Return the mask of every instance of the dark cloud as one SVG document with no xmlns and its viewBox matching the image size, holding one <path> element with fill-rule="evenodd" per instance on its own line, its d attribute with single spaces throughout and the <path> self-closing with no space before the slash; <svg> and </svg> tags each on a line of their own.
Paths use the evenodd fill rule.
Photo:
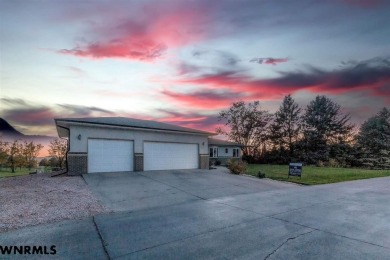
<svg viewBox="0 0 390 260">
<path fill-rule="evenodd" d="M 247 71 L 247 69 L 240 64 L 241 60 L 234 54 L 230 52 L 217 50 L 194 50 L 191 55 L 191 58 L 182 60 L 176 65 L 176 69 L 179 75 L 183 77 L 201 77 L 204 75 L 214 75 L 228 73 L 237 73 L 243 71 Z"/>
<path fill-rule="evenodd" d="M 193 112 L 185 113 L 176 112 L 172 110 L 156 110 L 164 115 L 160 117 L 154 117 L 153 113 L 143 114 L 136 114 L 120 111 L 113 111 L 91 106 L 83 106 L 68 104 L 59 104 L 51 107 L 47 106 L 42 106 L 30 103 L 27 101 L 20 99 L 2 98 L 3 104 L 7 103 L 0 112 L 0 117 L 8 121 L 11 125 L 15 126 L 24 133 L 33 134 L 43 134 L 56 135 L 54 118 L 79 117 L 91 117 L 114 116 L 120 116 L 137 118 L 149 120 L 154 120 L 192 128 L 202 129 L 208 131 L 214 131 L 217 123 L 217 115 L 213 114 L 205 114 Z"/>
<path fill-rule="evenodd" d="M 55 113 L 51 109 L 44 107 L 25 107 L 23 108 L 17 108 L 5 110 L 2 113 L 2 117 L 15 123 L 28 126 L 45 125 L 49 125 L 54 123 L 53 118 L 55 117 Z"/>
<path fill-rule="evenodd" d="M 94 114 L 95 113 L 99 113 L 109 115 L 113 114 L 113 112 L 111 111 L 96 107 L 81 106 L 77 105 L 63 104 L 59 104 L 58 107 L 62 108 L 66 115 L 66 117 L 88 117 Z"/>
<path fill-rule="evenodd" d="M 390 83 L 390 58 L 375 58 L 359 62 L 354 65 L 331 71 L 324 70 L 314 67 L 308 67 L 307 71 L 285 72 L 279 72 L 280 76 L 272 79 L 254 79 L 250 77 L 234 77 L 235 80 L 242 78 L 242 83 L 254 86 L 267 86 L 275 88 L 283 89 L 287 88 L 293 90 L 299 90 L 305 88 L 313 88 L 319 91 L 346 91 L 360 88 L 364 88 L 373 90 Z M 221 78 L 227 83 L 233 80 L 230 73 L 230 75 L 214 75 L 214 78 Z M 210 78 L 207 74 L 204 78 Z"/>
<path fill-rule="evenodd" d="M 27 105 L 26 101 L 22 100 L 24 99 L 18 99 L 6 98 L 2 98 L 0 99 L 2 103 L 9 105 L 20 105 L 25 106 Z"/>
<path fill-rule="evenodd" d="M 242 97 L 244 100 L 267 99 L 273 99 L 278 98 L 289 93 L 294 93 L 301 90 L 306 90 L 321 94 L 333 94 L 346 93 L 358 91 L 365 91 L 367 95 L 382 97 L 390 102 L 389 88 L 390 82 L 390 58 L 375 58 L 367 60 L 345 64 L 340 68 L 333 70 L 325 70 L 310 66 L 306 66 L 305 70 L 289 72 L 279 72 L 279 76 L 271 79 L 257 79 L 241 70 L 222 71 L 216 70 L 210 73 L 205 73 L 192 77 L 186 75 L 182 78 L 177 83 L 202 86 L 207 90 L 199 90 L 194 92 L 184 93 L 163 90 L 163 94 L 175 100 L 179 103 L 184 103 L 197 108 L 202 107 L 202 101 L 206 108 L 213 108 L 222 106 L 223 103 L 227 105 L 236 94 L 237 99 Z M 198 68 L 197 71 L 203 71 Z"/>
<path fill-rule="evenodd" d="M 218 120 L 218 113 L 206 114 L 199 113 L 195 112 L 179 112 L 171 110 L 163 109 L 158 110 L 163 113 L 167 115 L 159 119 L 159 121 L 174 124 L 181 126 L 209 131 L 215 131 L 216 127 L 220 125 L 220 123 Z"/>
<path fill-rule="evenodd" d="M 198 58 L 208 60 L 212 60 L 214 64 L 215 63 L 221 66 L 234 66 L 241 61 L 236 55 L 230 52 L 218 50 L 196 50 L 192 52 L 192 56 Z"/>
<path fill-rule="evenodd" d="M 254 58 L 250 60 L 250 62 L 254 62 L 260 64 L 277 65 L 279 63 L 284 63 L 289 61 L 289 59 L 287 58 L 273 58 L 269 57 L 267 58 Z"/>
<path fill-rule="evenodd" d="M 80 106 L 77 105 L 63 104 L 56 105 L 51 107 L 39 105 L 20 99 L 3 98 L 1 100 L 5 105 L 0 113 L 0 116 L 14 124 L 18 125 L 22 128 L 35 127 L 39 126 L 44 127 L 52 127 L 54 130 L 54 118 L 69 117 L 81 117 L 104 116 L 112 116 L 114 112 L 96 107 Z"/>
</svg>

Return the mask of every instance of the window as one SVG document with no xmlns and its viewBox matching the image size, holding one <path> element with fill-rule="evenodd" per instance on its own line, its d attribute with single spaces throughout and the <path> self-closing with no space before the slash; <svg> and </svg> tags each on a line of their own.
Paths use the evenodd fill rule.
<svg viewBox="0 0 390 260">
<path fill-rule="evenodd" d="M 228 148 L 225 148 L 225 153 L 228 153 Z"/>
<path fill-rule="evenodd" d="M 210 154 L 210 158 L 217 158 L 218 156 L 218 151 L 217 147 L 210 147 L 209 150 Z"/>
<path fill-rule="evenodd" d="M 239 157 L 239 149 L 237 148 L 233 148 L 233 157 Z"/>
</svg>

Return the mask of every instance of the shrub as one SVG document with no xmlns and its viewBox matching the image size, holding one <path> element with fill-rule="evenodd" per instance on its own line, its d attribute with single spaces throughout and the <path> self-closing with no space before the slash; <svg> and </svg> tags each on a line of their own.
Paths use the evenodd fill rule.
<svg viewBox="0 0 390 260">
<path fill-rule="evenodd" d="M 260 178 L 265 178 L 266 176 L 264 172 L 259 171 L 257 174 L 257 177 Z"/>
<path fill-rule="evenodd" d="M 319 160 L 318 162 L 317 160 L 316 166 L 319 167 L 324 167 L 325 165 L 323 161 Z"/>
<path fill-rule="evenodd" d="M 246 172 L 247 168 L 247 163 L 240 160 L 237 160 L 229 159 L 227 163 L 227 168 L 229 169 L 232 174 L 241 174 Z"/>
<path fill-rule="evenodd" d="M 221 165 L 221 161 L 220 160 L 216 160 L 215 163 L 216 166 L 220 166 Z"/>
<path fill-rule="evenodd" d="M 327 164 L 327 166 L 335 168 L 340 166 L 337 160 L 332 158 L 330 159 L 329 160 Z"/>
</svg>

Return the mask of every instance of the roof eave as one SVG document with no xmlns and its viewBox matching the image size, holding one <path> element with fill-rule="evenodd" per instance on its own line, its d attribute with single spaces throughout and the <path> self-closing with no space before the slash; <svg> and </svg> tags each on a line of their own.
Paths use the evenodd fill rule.
<svg viewBox="0 0 390 260">
<path fill-rule="evenodd" d="M 148 131 L 159 132 L 178 133 L 184 134 L 199 135 L 210 136 L 217 135 L 216 133 L 204 132 L 194 132 L 186 131 L 174 130 L 162 129 L 154 128 L 140 127 L 136 127 L 120 125 L 107 124 L 101 123 L 81 122 L 63 119 L 54 119 L 56 123 L 57 126 L 62 122 L 66 124 L 67 126 L 65 127 L 69 127 L 71 125 L 87 126 L 94 127 L 104 127 L 120 129 L 129 129 L 136 130 L 141 131 L 139 130 Z"/>
</svg>

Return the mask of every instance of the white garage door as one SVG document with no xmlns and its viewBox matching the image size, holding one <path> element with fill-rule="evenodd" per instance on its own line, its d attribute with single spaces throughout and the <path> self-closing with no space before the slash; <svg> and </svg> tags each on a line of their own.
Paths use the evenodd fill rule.
<svg viewBox="0 0 390 260">
<path fill-rule="evenodd" d="M 144 142 L 144 170 L 158 170 L 181 169 L 198 169 L 198 144 L 190 144 L 170 143 L 148 142 Z"/>
<path fill-rule="evenodd" d="M 88 173 L 101 172 L 110 172 L 129 171 L 133 171 L 133 141 L 114 140 L 88 139 Z"/>
</svg>

